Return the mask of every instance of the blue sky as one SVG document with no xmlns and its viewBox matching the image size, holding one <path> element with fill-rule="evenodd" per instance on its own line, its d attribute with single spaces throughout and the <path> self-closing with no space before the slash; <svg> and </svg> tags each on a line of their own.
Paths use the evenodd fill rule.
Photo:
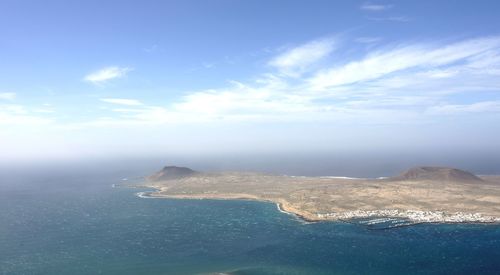
<svg viewBox="0 0 500 275">
<path fill-rule="evenodd" d="M 500 3 L 496 1 L 116 1 L 18 1 L 2 0 L 0 4 L 0 147 L 2 160 L 17 159 L 73 158 L 113 155 L 188 154 L 307 151 L 356 152 L 379 150 L 477 150 L 500 153 L 500 29 Z"/>
</svg>

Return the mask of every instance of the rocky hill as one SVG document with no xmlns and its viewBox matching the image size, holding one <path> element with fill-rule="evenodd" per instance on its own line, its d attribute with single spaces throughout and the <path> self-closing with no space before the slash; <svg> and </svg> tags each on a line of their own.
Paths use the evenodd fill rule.
<svg viewBox="0 0 500 275">
<path fill-rule="evenodd" d="M 161 170 L 152 175 L 147 178 L 150 181 L 161 181 L 177 179 L 191 176 L 196 174 L 199 173 L 189 168 L 184 167 L 170 166 L 166 166 Z"/>
<path fill-rule="evenodd" d="M 419 180 L 445 181 L 450 182 L 472 182 L 482 182 L 483 180 L 477 176 L 469 172 L 462 170 L 453 168 L 443 167 L 431 167 L 424 166 L 420 167 L 415 167 L 408 170 L 398 176 L 390 178 L 393 180 L 402 180 L 406 181 Z"/>
</svg>

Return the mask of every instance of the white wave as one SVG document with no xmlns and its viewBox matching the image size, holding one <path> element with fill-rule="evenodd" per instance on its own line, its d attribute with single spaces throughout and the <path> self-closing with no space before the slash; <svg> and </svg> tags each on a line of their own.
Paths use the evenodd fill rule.
<svg viewBox="0 0 500 275">
<path fill-rule="evenodd" d="M 319 178 L 323 178 L 340 179 L 357 180 L 365 180 L 368 178 L 359 178 L 353 177 L 337 176 L 323 176 Z"/>
<path fill-rule="evenodd" d="M 140 198 L 146 198 L 150 199 L 151 198 L 156 198 L 149 195 L 152 192 L 138 192 L 134 194 L 136 195 L 136 196 Z"/>
</svg>

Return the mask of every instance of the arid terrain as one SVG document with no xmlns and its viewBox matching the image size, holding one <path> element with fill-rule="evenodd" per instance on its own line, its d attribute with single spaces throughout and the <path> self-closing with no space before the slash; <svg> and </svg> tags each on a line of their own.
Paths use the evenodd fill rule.
<svg viewBox="0 0 500 275">
<path fill-rule="evenodd" d="M 170 166 L 147 178 L 143 185 L 157 190 L 157 191 L 141 195 L 152 197 L 203 199 L 246 199 L 275 202 L 284 211 L 292 213 L 310 221 L 333 220 L 343 220 L 373 216 L 406 218 L 416 222 L 500 222 L 500 176 L 484 176 L 480 177 L 458 169 L 435 167 L 415 167 L 395 177 L 380 179 L 358 179 L 335 177 L 299 177 L 242 172 L 206 173 L 173 166 Z"/>
</svg>

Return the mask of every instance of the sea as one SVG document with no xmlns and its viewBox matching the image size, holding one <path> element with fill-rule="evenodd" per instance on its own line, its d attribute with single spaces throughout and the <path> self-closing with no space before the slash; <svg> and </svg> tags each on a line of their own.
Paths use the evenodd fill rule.
<svg viewBox="0 0 500 275">
<path fill-rule="evenodd" d="M 0 274 L 262 274 L 500 274 L 500 226 L 473 224 L 421 224 L 392 228 L 372 228 L 363 223 L 327 222 L 307 223 L 294 216 L 279 211 L 274 204 L 254 201 L 188 200 L 140 198 L 137 193 L 149 190 L 127 186 L 138 182 L 150 169 L 95 169 L 88 167 L 5 170 L 0 171 Z"/>
</svg>

